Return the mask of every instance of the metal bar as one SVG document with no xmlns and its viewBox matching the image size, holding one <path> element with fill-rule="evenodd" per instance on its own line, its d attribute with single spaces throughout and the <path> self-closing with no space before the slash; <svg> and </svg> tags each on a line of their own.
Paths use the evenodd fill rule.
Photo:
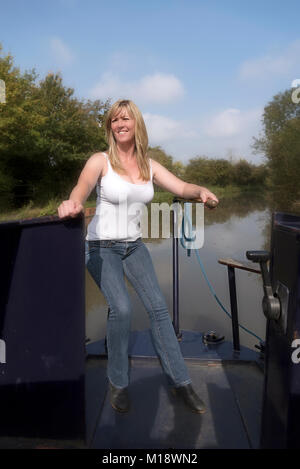
<svg viewBox="0 0 300 469">
<path fill-rule="evenodd" d="M 229 287 L 230 293 L 231 311 L 232 321 L 233 343 L 233 347 L 235 351 L 240 351 L 239 329 L 238 320 L 238 313 L 236 293 L 235 271 L 233 267 L 229 266 L 228 267 L 228 271 Z"/>
<path fill-rule="evenodd" d="M 172 225 L 173 231 L 172 235 L 173 237 L 172 241 L 173 245 L 173 326 L 177 337 L 181 336 L 180 335 L 179 330 L 179 274 L 178 251 L 178 237 L 174 235 L 177 231 L 177 224 L 178 222 L 176 209 L 172 211 Z"/>
<path fill-rule="evenodd" d="M 178 201 L 181 202 L 203 203 L 200 199 L 186 199 L 179 197 L 175 197 L 173 201 L 174 202 Z M 209 208 L 211 209 L 215 208 L 218 204 L 219 203 L 212 199 L 208 199 L 205 203 L 204 205 Z"/>
</svg>

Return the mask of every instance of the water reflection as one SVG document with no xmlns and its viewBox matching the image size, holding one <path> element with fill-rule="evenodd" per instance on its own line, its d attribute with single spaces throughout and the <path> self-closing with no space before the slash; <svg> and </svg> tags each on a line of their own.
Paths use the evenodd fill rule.
<svg viewBox="0 0 300 469">
<path fill-rule="evenodd" d="M 268 249 L 271 218 L 271 213 L 266 202 L 263 197 L 245 197 L 223 201 L 216 210 L 205 210 L 205 223 L 204 246 L 199 252 L 209 280 L 226 309 L 230 312 L 230 304 L 227 268 L 218 263 L 219 258 L 229 257 L 246 261 L 245 254 L 247 250 Z M 195 253 L 191 251 L 191 257 L 187 257 L 186 251 L 180 246 L 179 251 L 179 298 L 180 328 L 202 331 L 215 330 L 219 333 L 225 335 L 226 340 L 232 340 L 231 321 L 216 302 L 207 285 L 199 266 Z M 264 339 L 265 333 L 265 318 L 262 313 L 261 304 L 263 293 L 260 275 L 237 270 L 236 275 L 236 280 L 239 322 L 259 336 Z M 86 274 L 86 335 L 92 341 L 105 337 L 106 332 L 107 305 L 104 298 L 87 271 Z M 155 240 L 143 239 L 151 254 L 161 287 L 172 315 L 172 240 L 159 238 Z M 127 283 L 132 301 L 132 330 L 141 330 L 149 327 L 149 321 L 146 312 L 131 285 Z M 252 348 L 259 342 L 255 338 L 240 329 L 240 342 Z"/>
</svg>

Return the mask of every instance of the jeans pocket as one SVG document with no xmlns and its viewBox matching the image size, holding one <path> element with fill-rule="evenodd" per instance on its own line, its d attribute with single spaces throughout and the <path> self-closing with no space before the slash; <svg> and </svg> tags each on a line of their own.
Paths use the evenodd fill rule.
<svg viewBox="0 0 300 469">
<path fill-rule="evenodd" d="M 99 251 L 100 246 L 90 241 L 86 241 L 85 246 L 85 262 L 87 263 L 91 256 L 98 251 Z"/>
</svg>

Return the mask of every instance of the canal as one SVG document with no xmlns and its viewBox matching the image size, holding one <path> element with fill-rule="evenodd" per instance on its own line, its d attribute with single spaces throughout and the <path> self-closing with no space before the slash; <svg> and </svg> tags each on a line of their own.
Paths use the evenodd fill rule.
<svg viewBox="0 0 300 469">
<path fill-rule="evenodd" d="M 245 196 L 238 199 L 229 199 L 223 202 L 214 210 L 205 209 L 204 222 L 204 243 L 202 248 L 198 251 L 208 279 L 226 310 L 230 312 L 230 304 L 227 268 L 217 262 L 219 258 L 229 258 L 248 262 L 245 254 L 247 250 L 269 249 L 270 224 L 272 212 L 262 197 Z M 212 330 L 225 336 L 225 340 L 232 340 L 231 320 L 217 303 L 206 282 L 195 253 L 191 251 L 190 258 L 179 242 L 179 297 L 180 329 L 204 332 Z M 263 293 L 260 275 L 236 269 L 236 281 L 239 323 L 264 340 L 266 320 L 262 312 L 261 304 Z M 103 338 L 106 333 L 107 306 L 104 297 L 86 270 L 86 337 L 92 342 Z M 158 279 L 172 316 L 172 239 L 155 239 L 143 238 L 151 254 Z M 149 328 L 148 316 L 141 302 L 129 282 L 128 287 L 132 302 L 132 330 L 141 330 Z M 240 344 L 253 348 L 260 341 L 240 328 Z"/>
</svg>

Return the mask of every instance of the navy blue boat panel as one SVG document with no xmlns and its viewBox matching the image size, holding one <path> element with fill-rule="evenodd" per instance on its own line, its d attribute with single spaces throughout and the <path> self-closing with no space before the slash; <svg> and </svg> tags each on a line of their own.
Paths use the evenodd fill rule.
<svg viewBox="0 0 300 469">
<path fill-rule="evenodd" d="M 280 213 L 273 213 L 271 247 L 271 261 L 270 272 L 272 281 L 273 291 L 277 291 L 281 306 L 281 317 L 277 320 L 268 320 L 267 326 L 265 367 L 266 373 L 264 395 L 261 440 L 261 448 L 300 448 L 300 441 L 298 435 L 298 428 L 300 413 L 300 364 L 292 361 L 293 343 L 300 335 L 300 216 Z"/>
<path fill-rule="evenodd" d="M 59 437 L 81 438 L 85 436 L 84 402 L 85 330 L 85 309 L 84 222 L 83 217 L 63 221 L 54 216 L 52 220 L 47 217 L 29 221 L 0 223 L 1 255 L 3 259 L 0 268 L 1 294 L 0 307 L 0 339 L 5 345 L 5 362 L 0 364 L 0 435 L 6 435 L 61 438 Z"/>
</svg>

